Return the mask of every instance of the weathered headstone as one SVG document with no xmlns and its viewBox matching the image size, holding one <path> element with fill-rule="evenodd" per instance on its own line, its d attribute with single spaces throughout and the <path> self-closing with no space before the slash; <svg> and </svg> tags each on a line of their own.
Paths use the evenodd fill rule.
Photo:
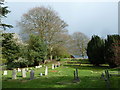
<svg viewBox="0 0 120 90">
<path fill-rule="evenodd" d="M 18 68 L 18 72 L 21 72 L 21 70 L 22 69 Z"/>
<path fill-rule="evenodd" d="M 5 70 L 3 74 L 3 75 L 7 75 L 7 71 Z"/>
<path fill-rule="evenodd" d="M 48 75 L 48 67 L 46 65 L 45 71 L 45 75 Z"/>
<path fill-rule="evenodd" d="M 17 72 L 16 69 L 13 69 L 12 74 L 12 79 L 16 79 Z"/>
<path fill-rule="evenodd" d="M 30 73 L 30 80 L 34 79 L 34 70 L 31 70 Z"/>
<path fill-rule="evenodd" d="M 52 64 L 52 69 L 54 69 L 54 64 Z"/>
<path fill-rule="evenodd" d="M 74 82 L 79 82 L 80 80 L 78 76 L 78 71 L 77 67 L 75 72 L 74 70 Z"/>
<path fill-rule="evenodd" d="M 22 77 L 25 78 L 26 76 L 26 71 L 24 67 L 22 70 Z"/>
</svg>

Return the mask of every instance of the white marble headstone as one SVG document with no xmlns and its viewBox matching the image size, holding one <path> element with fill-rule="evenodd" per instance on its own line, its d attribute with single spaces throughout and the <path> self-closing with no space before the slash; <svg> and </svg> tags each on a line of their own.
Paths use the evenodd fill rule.
<svg viewBox="0 0 120 90">
<path fill-rule="evenodd" d="M 45 75 L 48 75 L 48 67 L 46 65 L 45 71 Z"/>
<path fill-rule="evenodd" d="M 7 71 L 5 70 L 3 74 L 3 75 L 7 75 Z"/>
<path fill-rule="evenodd" d="M 17 72 L 15 68 L 12 72 L 12 79 L 16 79 Z"/>
<path fill-rule="evenodd" d="M 31 70 L 30 73 L 30 80 L 34 79 L 34 70 Z"/>
<path fill-rule="evenodd" d="M 40 72 L 40 76 L 43 76 L 42 72 L 41 74 Z"/>
<path fill-rule="evenodd" d="M 21 70 L 22 69 L 18 68 L 18 72 L 21 72 Z"/>
<path fill-rule="evenodd" d="M 52 64 L 52 69 L 54 69 L 54 64 Z"/>
</svg>

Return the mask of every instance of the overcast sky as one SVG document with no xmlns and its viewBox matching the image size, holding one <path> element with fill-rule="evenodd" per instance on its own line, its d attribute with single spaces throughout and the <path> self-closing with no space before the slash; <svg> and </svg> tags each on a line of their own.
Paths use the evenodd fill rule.
<svg viewBox="0 0 120 90">
<path fill-rule="evenodd" d="M 81 32 L 85 34 L 89 37 L 95 34 L 96 35 L 100 35 L 98 36 L 104 37 L 109 34 L 117 34 L 118 32 L 118 3 L 116 2 L 6 2 L 8 3 L 4 4 L 8 6 L 11 13 L 8 14 L 6 19 L 5 20 L 6 23 L 11 24 L 15 27 L 11 30 L 7 30 L 7 32 L 12 32 L 19 33 L 19 29 L 16 26 L 16 22 L 19 21 L 20 21 L 21 16 L 25 13 L 30 9 L 37 6 L 50 6 L 58 13 L 61 18 L 62 19 L 69 25 L 67 28 L 70 34 L 74 33 L 75 32 Z"/>
</svg>

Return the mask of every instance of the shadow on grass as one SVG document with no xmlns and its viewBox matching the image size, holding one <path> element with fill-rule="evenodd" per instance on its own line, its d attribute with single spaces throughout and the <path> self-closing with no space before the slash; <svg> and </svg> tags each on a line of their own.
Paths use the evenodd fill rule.
<svg viewBox="0 0 120 90">
<path fill-rule="evenodd" d="M 76 68 L 84 70 L 100 70 L 107 69 L 111 69 L 107 66 L 98 66 L 100 67 L 96 66 L 72 66 L 68 65 L 70 66 L 64 66 L 67 67 Z"/>
<path fill-rule="evenodd" d="M 84 76 L 86 77 L 80 77 L 80 82 L 78 83 L 73 83 L 73 77 L 65 76 L 58 76 L 50 77 L 44 76 L 46 77 L 42 77 L 32 80 L 25 80 L 27 79 L 19 80 L 3 81 L 3 88 L 105 88 L 106 86 L 105 87 L 105 82 L 98 77 Z"/>
<path fill-rule="evenodd" d="M 75 77 L 69 76 L 43 76 L 41 77 L 36 77 L 35 79 L 31 80 L 29 79 L 31 78 L 26 78 L 22 79 L 12 80 L 12 79 L 8 77 L 9 78 L 5 78 L 8 80 L 3 80 L 2 87 L 5 88 L 106 88 L 106 84 L 104 80 L 99 78 L 101 77 L 99 76 L 79 76 L 80 80 L 80 82 L 78 83 L 73 83 L 73 78 Z M 118 77 L 114 78 L 111 78 L 110 82 L 111 84 L 111 88 L 118 88 L 118 80 L 120 80 L 120 78 Z"/>
</svg>

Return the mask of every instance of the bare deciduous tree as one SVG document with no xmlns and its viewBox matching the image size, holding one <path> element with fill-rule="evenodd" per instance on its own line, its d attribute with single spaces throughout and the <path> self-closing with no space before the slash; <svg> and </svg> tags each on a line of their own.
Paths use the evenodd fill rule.
<svg viewBox="0 0 120 90">
<path fill-rule="evenodd" d="M 52 9 L 50 8 L 46 8 L 42 6 L 43 7 L 36 7 L 31 9 L 26 13 L 23 15 L 20 22 L 18 22 L 18 26 L 21 28 L 22 32 L 23 34 L 23 32 L 27 34 L 33 33 L 34 34 L 38 34 L 41 38 L 43 40 L 48 44 L 50 56 L 52 60 L 52 55 L 51 53 L 53 49 L 54 45 L 57 45 L 55 44 L 61 42 L 57 39 L 59 39 L 58 36 L 60 34 L 67 32 L 66 27 L 67 26 L 69 26 L 62 20 L 61 20 L 57 13 Z"/>
<path fill-rule="evenodd" d="M 84 57 L 86 54 L 86 50 L 87 44 L 89 40 L 87 36 L 84 34 L 80 32 L 76 32 L 71 35 L 71 40 L 69 46 L 70 49 L 69 49 L 71 53 L 71 54 L 80 55 Z"/>
</svg>

